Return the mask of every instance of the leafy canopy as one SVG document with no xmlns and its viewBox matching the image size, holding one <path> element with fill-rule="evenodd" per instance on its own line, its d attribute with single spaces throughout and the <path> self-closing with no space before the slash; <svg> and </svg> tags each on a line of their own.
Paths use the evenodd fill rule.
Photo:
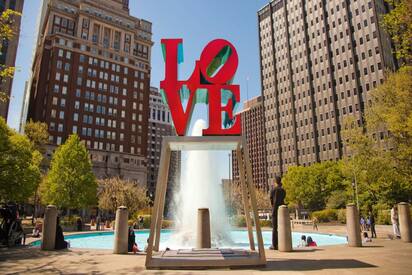
<svg viewBox="0 0 412 275">
<path fill-rule="evenodd" d="M 48 132 L 48 127 L 46 123 L 42 122 L 33 122 L 31 119 L 30 121 L 26 123 L 24 130 L 25 134 L 33 144 L 34 148 L 44 154 L 45 150 L 44 146 L 47 144 L 48 140 L 49 133 Z"/>
<path fill-rule="evenodd" d="M 8 41 L 12 39 L 15 35 L 16 31 L 14 22 L 16 17 L 20 16 L 21 14 L 17 12 L 10 9 L 8 9 L 1 13 L 0 18 L 0 52 L 2 51 L 3 43 L 4 41 Z M 0 79 L 2 83 L 3 83 L 14 76 L 15 67 L 7 66 L 1 63 L 0 68 Z M 8 95 L 11 91 L 6 91 L 0 90 L 0 102 L 3 101 L 3 102 L 8 100 Z"/>
<path fill-rule="evenodd" d="M 99 208 L 105 210 L 115 212 L 119 206 L 127 206 L 129 213 L 134 213 L 149 206 L 149 200 L 146 195 L 147 194 L 147 190 L 144 186 L 128 181 L 123 180 L 117 177 L 101 180 L 99 183 L 98 202 Z"/>
<path fill-rule="evenodd" d="M 77 135 L 73 134 L 68 138 L 64 144 L 58 147 L 53 156 L 49 172 L 41 188 L 42 198 L 44 204 L 53 204 L 61 208 L 68 208 L 68 209 L 89 207 L 96 204 L 97 185 L 95 177 L 93 172 L 90 158 L 86 148 Z"/>
<path fill-rule="evenodd" d="M 26 202 L 29 197 L 32 196 L 40 180 L 41 175 L 39 166 L 42 159 L 42 155 L 38 151 L 34 149 L 31 143 L 27 137 L 16 133 L 8 127 L 4 119 L 0 117 L 0 201 L 5 201 Z"/>
</svg>

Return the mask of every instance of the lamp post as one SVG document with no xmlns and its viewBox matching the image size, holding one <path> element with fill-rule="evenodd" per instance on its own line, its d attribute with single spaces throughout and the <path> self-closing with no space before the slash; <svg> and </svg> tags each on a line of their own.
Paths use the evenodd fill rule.
<svg viewBox="0 0 412 275">
<path fill-rule="evenodd" d="M 352 186 L 354 190 L 354 201 L 356 198 L 356 204 L 358 211 L 359 209 L 359 204 L 358 193 L 358 189 L 356 176 L 354 173 L 354 180 L 352 182 Z"/>
</svg>

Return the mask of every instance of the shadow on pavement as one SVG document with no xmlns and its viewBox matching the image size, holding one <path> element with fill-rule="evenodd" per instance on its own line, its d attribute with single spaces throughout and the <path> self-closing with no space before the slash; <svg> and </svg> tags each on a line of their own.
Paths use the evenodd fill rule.
<svg viewBox="0 0 412 275">
<path fill-rule="evenodd" d="M 378 267 L 367 263 L 352 259 L 344 259 L 312 260 L 302 259 L 278 260 L 274 260 L 268 259 L 266 267 L 259 270 L 288 271 L 305 271 L 327 269 L 336 269 L 359 268 L 365 268 Z"/>
</svg>

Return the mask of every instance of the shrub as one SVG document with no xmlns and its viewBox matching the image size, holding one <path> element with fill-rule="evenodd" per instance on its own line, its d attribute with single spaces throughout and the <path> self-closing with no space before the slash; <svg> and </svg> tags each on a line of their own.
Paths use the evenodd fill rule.
<svg viewBox="0 0 412 275">
<path fill-rule="evenodd" d="M 346 224 L 346 209 L 338 209 L 337 212 L 337 221 L 343 224 Z"/>
<path fill-rule="evenodd" d="M 173 225 L 173 221 L 169 220 L 163 220 L 162 223 L 162 228 L 166 229 L 167 228 L 171 228 Z"/>
<path fill-rule="evenodd" d="M 325 209 L 323 210 L 312 212 L 311 217 L 312 219 L 316 217 L 319 222 L 324 222 L 337 221 L 337 210 L 335 209 Z"/>
<path fill-rule="evenodd" d="M 246 227 L 246 219 L 244 215 L 235 215 L 237 216 L 233 216 L 232 221 L 232 225 L 238 227 Z"/>
<path fill-rule="evenodd" d="M 77 219 L 81 217 L 77 215 L 72 215 L 74 216 L 65 216 L 61 218 L 60 219 L 60 224 L 63 226 L 72 226 L 77 224 Z"/>
<path fill-rule="evenodd" d="M 151 215 L 143 215 L 143 228 L 148 229 L 150 228 L 151 222 Z"/>
<path fill-rule="evenodd" d="M 260 220 L 260 223 L 261 227 L 272 227 L 272 221 L 270 220 Z"/>
</svg>

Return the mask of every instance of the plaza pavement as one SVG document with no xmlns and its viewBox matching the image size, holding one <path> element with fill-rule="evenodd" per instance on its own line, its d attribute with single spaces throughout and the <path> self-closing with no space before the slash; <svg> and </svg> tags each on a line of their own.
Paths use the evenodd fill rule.
<svg viewBox="0 0 412 275">
<path fill-rule="evenodd" d="M 113 255 L 110 250 L 95 250 L 73 249 L 69 251 L 42 251 L 38 248 L 26 247 L 0 250 L 0 274 L 113 274 L 117 275 L 126 274 L 248 274 L 361 274 L 412 274 L 412 243 L 405 243 L 400 240 L 387 240 L 387 233 L 391 232 L 389 226 L 378 227 L 378 238 L 360 248 L 350 248 L 344 245 L 300 249 L 290 253 L 282 253 L 275 251 L 266 250 L 267 262 L 266 267 L 262 267 L 242 269 L 190 270 L 146 270 L 144 266 L 145 255 Z M 320 226 L 319 231 L 340 234 L 344 234 L 345 230 L 344 226 Z M 309 232 L 310 228 L 303 228 L 302 231 Z M 297 227 L 294 231 L 301 231 Z"/>
</svg>

